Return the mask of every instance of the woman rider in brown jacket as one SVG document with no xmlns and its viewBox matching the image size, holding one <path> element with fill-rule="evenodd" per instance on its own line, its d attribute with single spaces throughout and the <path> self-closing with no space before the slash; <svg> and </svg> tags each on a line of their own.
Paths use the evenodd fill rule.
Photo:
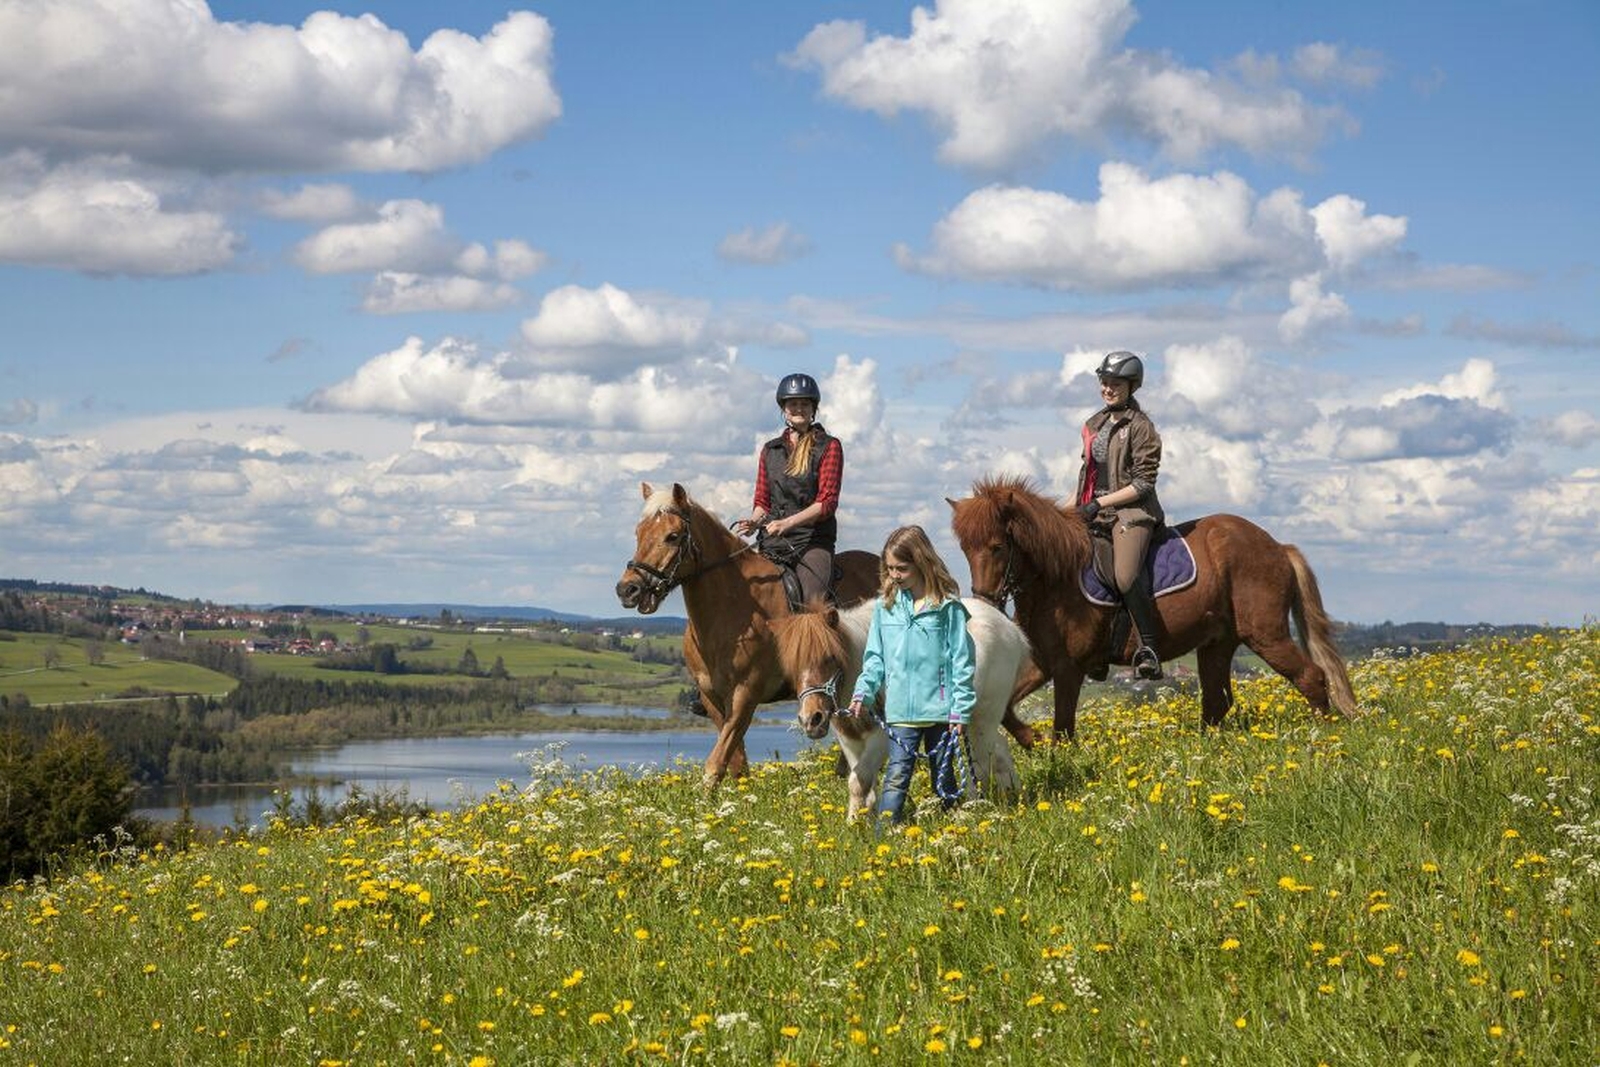
<svg viewBox="0 0 1600 1067">
<path fill-rule="evenodd" d="M 1140 678 L 1162 678 L 1162 667 L 1156 649 L 1155 605 L 1144 561 L 1152 535 L 1165 518 L 1155 491 L 1162 445 L 1155 427 L 1133 396 L 1144 380 L 1142 359 L 1127 350 L 1107 354 L 1097 369 L 1103 408 L 1088 419 L 1082 429 L 1083 457 L 1075 499 L 1092 535 L 1110 539 L 1113 549 L 1115 583 L 1137 631 L 1138 647 L 1131 662 Z"/>
</svg>

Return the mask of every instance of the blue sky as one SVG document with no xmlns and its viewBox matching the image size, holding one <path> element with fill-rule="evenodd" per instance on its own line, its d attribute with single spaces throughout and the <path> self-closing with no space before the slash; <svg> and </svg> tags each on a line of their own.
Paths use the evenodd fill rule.
<svg viewBox="0 0 1600 1067">
<path fill-rule="evenodd" d="M 644 482 L 678 482 L 727 519 L 747 509 L 756 443 L 775 429 L 774 380 L 796 369 L 823 381 L 823 421 L 847 443 L 842 543 L 875 548 L 895 524 L 921 521 L 951 553 L 945 503 L 986 473 L 1017 472 L 1064 496 L 1077 473 L 1076 427 L 1096 403 L 1091 368 L 1112 347 L 1147 355 L 1146 402 L 1166 442 L 1160 489 L 1170 518 L 1238 512 L 1306 550 L 1335 618 L 1579 623 L 1600 605 L 1600 309 L 1596 270 L 1600 10 L 1588 3 L 1516 2 L 1316 5 L 1077 2 L 746 4 L 343 4 L 0 0 L 0 574 L 144 587 L 224 601 L 525 603 L 609 615 Z"/>
</svg>

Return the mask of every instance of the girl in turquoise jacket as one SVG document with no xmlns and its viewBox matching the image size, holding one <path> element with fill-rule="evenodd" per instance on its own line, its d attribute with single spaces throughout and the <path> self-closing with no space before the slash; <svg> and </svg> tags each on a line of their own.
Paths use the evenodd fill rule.
<svg viewBox="0 0 1600 1067">
<path fill-rule="evenodd" d="M 975 700 L 973 642 L 966 629 L 969 613 L 959 598 L 959 588 L 920 526 L 904 526 L 891 533 L 884 546 L 880 566 L 882 596 L 874 606 L 862 666 L 849 707 L 856 716 L 883 691 L 885 725 L 891 741 L 879 812 L 903 823 L 905 801 L 919 754 L 928 754 L 936 792 L 945 799 L 958 794 L 954 750 L 961 745 Z"/>
</svg>

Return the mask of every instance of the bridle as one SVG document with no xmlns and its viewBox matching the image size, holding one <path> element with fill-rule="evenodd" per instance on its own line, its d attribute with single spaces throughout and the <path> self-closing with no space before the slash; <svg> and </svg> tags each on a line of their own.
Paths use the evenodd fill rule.
<svg viewBox="0 0 1600 1067">
<path fill-rule="evenodd" d="M 1006 556 L 1000 586 L 992 591 L 980 591 L 973 588 L 973 595 L 992 604 L 1003 613 L 1007 603 L 1017 592 L 1020 584 L 1015 570 L 1015 560 L 1016 550 L 1014 541 L 1008 535 L 1004 540 Z"/>
<path fill-rule="evenodd" d="M 675 506 L 662 509 L 662 513 L 669 514 L 682 521 L 682 539 L 669 565 L 664 570 L 635 559 L 628 559 L 625 569 L 633 570 L 642 576 L 644 591 L 658 601 L 665 600 L 671 591 L 696 576 L 723 565 L 752 550 L 755 545 L 747 544 L 709 565 L 699 565 L 687 575 L 679 577 L 679 572 L 685 560 L 700 561 L 700 547 L 694 538 L 691 517 L 683 510 Z"/>
<path fill-rule="evenodd" d="M 797 702 L 800 708 L 804 708 L 807 697 L 813 694 L 820 694 L 826 697 L 826 712 L 823 724 L 825 728 L 838 711 L 836 691 L 842 672 L 836 671 L 827 681 L 821 684 L 809 686 L 799 692 L 797 696 Z"/>
</svg>

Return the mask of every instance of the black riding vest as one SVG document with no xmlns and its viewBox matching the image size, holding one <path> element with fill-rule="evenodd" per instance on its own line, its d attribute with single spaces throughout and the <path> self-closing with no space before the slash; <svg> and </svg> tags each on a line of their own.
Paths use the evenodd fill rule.
<svg viewBox="0 0 1600 1067">
<path fill-rule="evenodd" d="M 814 441 L 808 469 L 800 475 L 790 475 L 787 470 L 790 453 L 782 434 L 763 445 L 762 460 L 765 469 L 770 506 L 768 518 L 782 518 L 795 514 L 816 501 L 821 460 L 833 438 L 818 425 L 814 429 Z M 806 527 L 797 527 L 785 533 L 780 539 L 790 543 L 798 551 L 813 546 L 834 550 L 837 536 L 837 524 L 834 515 Z"/>
</svg>

